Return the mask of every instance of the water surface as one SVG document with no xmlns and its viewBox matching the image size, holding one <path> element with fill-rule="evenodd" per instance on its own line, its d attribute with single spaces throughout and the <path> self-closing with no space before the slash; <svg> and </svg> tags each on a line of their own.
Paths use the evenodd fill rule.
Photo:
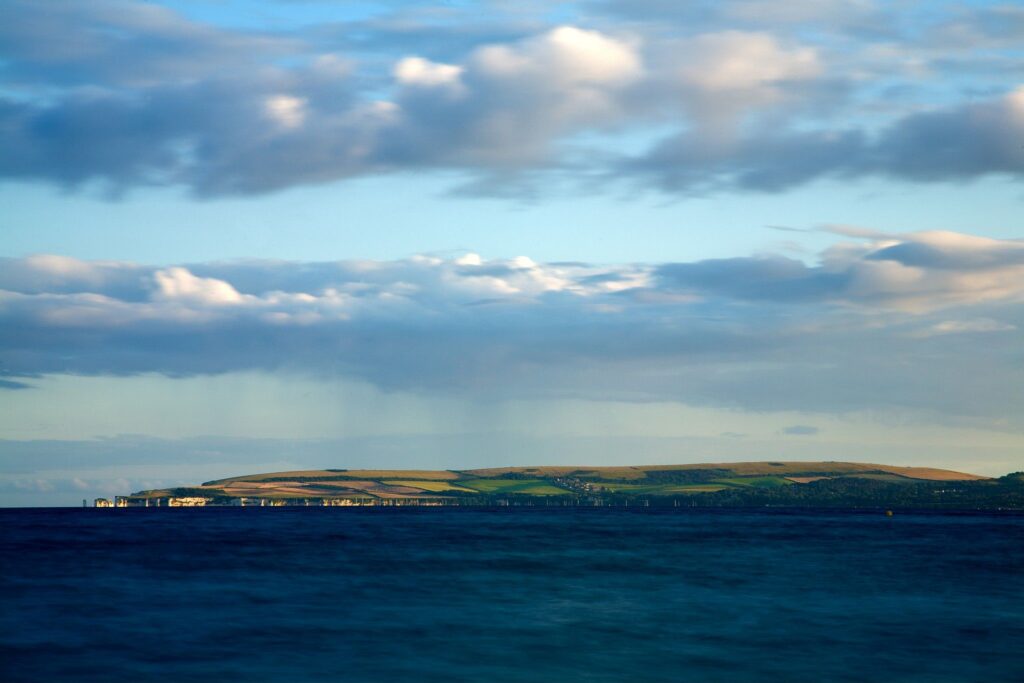
<svg viewBox="0 0 1024 683">
<path fill-rule="evenodd" d="M 892 518 L 863 513 L 660 509 L 272 508 L 152 509 L 0 510 L 0 681 L 193 681 L 510 682 L 748 682 L 1021 683 L 1024 674 L 1024 516 L 899 514 Z"/>
</svg>

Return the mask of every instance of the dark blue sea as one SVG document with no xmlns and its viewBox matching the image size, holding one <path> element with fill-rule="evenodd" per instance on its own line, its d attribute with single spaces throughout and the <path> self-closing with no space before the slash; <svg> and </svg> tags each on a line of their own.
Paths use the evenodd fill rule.
<svg viewBox="0 0 1024 683">
<path fill-rule="evenodd" d="M 552 682 L 1019 683 L 1024 680 L 1024 516 L 880 513 L 655 509 L 281 508 L 153 509 L 0 510 L 0 679 L 6 683 L 78 681 L 257 682 Z"/>
</svg>

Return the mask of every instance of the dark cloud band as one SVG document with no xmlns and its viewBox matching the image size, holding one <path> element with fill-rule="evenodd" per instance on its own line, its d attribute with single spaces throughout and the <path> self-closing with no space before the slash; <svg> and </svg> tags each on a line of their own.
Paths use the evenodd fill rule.
<svg viewBox="0 0 1024 683">
<path fill-rule="evenodd" d="M 151 372 L 182 376 L 252 370 L 365 380 L 386 389 L 498 398 L 535 397 L 677 401 L 770 410 L 840 411 L 888 409 L 933 412 L 1024 428 L 1020 353 L 1024 323 L 1024 243 L 934 232 L 841 242 L 826 250 L 814 265 L 776 256 L 651 265 L 538 264 L 526 258 L 487 262 L 472 254 L 454 260 L 425 257 L 389 262 L 245 262 L 156 267 L 45 256 L 5 260 L 0 266 L 0 355 L 5 386 L 31 385 L 31 375 L 58 373 L 124 375 Z M 984 334 L 985 354 L 975 349 Z"/>
</svg>

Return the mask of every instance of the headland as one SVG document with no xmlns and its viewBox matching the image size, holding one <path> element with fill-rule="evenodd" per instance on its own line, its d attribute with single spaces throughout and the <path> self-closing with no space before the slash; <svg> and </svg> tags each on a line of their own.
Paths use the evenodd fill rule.
<svg viewBox="0 0 1024 683">
<path fill-rule="evenodd" d="M 620 505 L 711 507 L 785 506 L 802 507 L 953 509 L 1024 509 L 1024 473 L 991 478 L 943 469 L 846 462 L 762 462 L 632 466 L 548 466 L 455 470 L 391 470 L 341 469 L 305 470 L 245 475 L 206 482 L 196 486 L 147 490 L 94 502 L 97 507 L 283 506 L 356 506 L 531 505 L 535 506 Z"/>
</svg>

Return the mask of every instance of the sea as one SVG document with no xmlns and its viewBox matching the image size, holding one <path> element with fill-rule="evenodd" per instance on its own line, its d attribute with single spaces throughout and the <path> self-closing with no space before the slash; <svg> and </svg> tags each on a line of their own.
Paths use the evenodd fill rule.
<svg viewBox="0 0 1024 683">
<path fill-rule="evenodd" d="M 1024 517 L 1019 514 L 878 513 L 817 510 L 706 510 L 683 508 L 251 508 L 0 509 L 0 679 L 6 683 L 99 682 L 432 682 L 1017 683 L 1024 681 Z"/>
</svg>

